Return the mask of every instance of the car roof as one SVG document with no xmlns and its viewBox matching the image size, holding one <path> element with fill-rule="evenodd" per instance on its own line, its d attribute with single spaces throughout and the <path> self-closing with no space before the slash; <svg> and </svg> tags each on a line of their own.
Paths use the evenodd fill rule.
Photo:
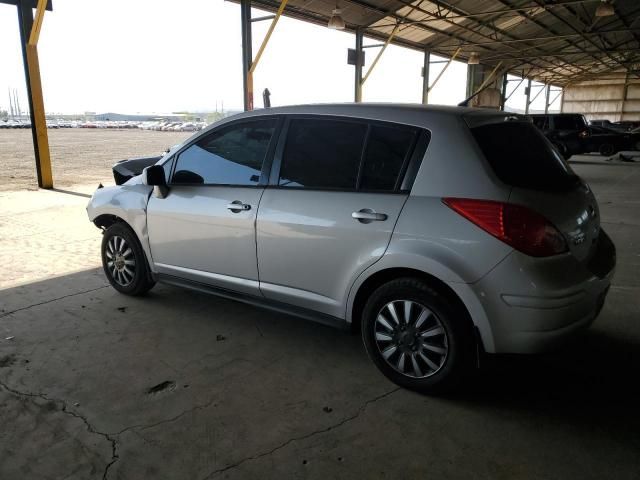
<svg viewBox="0 0 640 480">
<path fill-rule="evenodd" d="M 577 113 L 549 113 L 545 114 L 543 113 L 540 113 L 536 114 L 529 114 L 529 116 L 534 117 L 540 117 L 559 116 L 583 116 L 583 114 Z"/>
<path fill-rule="evenodd" d="M 308 104 L 273 107 L 244 112 L 234 115 L 234 118 L 269 115 L 286 114 L 294 115 L 298 114 L 321 115 L 335 115 L 372 118 L 379 115 L 383 117 L 400 114 L 414 114 L 418 113 L 432 116 L 461 116 L 490 115 L 503 116 L 511 113 L 488 109 L 440 105 L 405 104 L 397 103 L 327 103 L 325 104 Z"/>
</svg>

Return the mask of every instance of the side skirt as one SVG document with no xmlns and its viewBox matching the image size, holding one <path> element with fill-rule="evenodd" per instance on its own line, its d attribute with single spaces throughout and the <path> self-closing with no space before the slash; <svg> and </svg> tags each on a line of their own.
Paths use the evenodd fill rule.
<svg viewBox="0 0 640 480">
<path fill-rule="evenodd" d="M 350 331 L 350 325 L 343 319 L 285 303 L 250 295 L 236 292 L 202 283 L 165 274 L 155 274 L 159 282 L 192 290 L 201 292 L 259 307 L 312 321 L 318 323 L 345 331 Z"/>
</svg>

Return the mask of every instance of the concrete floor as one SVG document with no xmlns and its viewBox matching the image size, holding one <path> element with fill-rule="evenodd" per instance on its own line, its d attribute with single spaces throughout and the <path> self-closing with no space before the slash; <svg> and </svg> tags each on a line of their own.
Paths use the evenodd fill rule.
<svg viewBox="0 0 640 480">
<path fill-rule="evenodd" d="M 84 221 L 85 197 L 57 192 L 0 193 L 0 255 L 4 280 L 0 290 L 0 479 L 75 479 L 338 478 L 636 479 L 640 477 L 640 386 L 640 163 L 605 162 L 598 157 L 581 157 L 573 168 L 589 182 L 599 198 L 604 226 L 618 245 L 619 267 L 606 306 L 591 330 L 561 352 L 537 357 L 493 359 L 467 391 L 447 398 L 426 397 L 394 387 L 369 362 L 358 337 L 286 316 L 171 287 L 157 286 L 147 298 L 127 298 L 109 288 L 98 266 L 99 231 Z"/>
</svg>

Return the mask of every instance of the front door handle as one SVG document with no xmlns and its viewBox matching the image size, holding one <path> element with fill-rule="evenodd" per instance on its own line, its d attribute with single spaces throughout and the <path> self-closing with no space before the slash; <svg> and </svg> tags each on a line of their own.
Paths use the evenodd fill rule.
<svg viewBox="0 0 640 480">
<path fill-rule="evenodd" d="M 227 209 L 235 213 L 237 213 L 241 211 L 247 211 L 251 209 L 251 205 L 242 203 L 241 201 L 237 200 L 227 205 Z"/>
<path fill-rule="evenodd" d="M 373 210 L 369 209 L 362 209 L 352 213 L 352 217 L 362 223 L 368 224 L 374 221 L 384 221 L 389 217 L 383 213 L 378 213 Z"/>
</svg>

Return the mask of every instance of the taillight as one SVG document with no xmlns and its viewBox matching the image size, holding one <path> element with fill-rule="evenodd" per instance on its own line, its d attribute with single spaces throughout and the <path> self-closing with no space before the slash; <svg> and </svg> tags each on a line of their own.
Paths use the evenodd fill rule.
<svg viewBox="0 0 640 480">
<path fill-rule="evenodd" d="M 457 198 L 444 198 L 443 202 L 455 211 L 487 232 L 516 249 L 528 255 L 536 257 L 544 257 L 559 254 L 567 251 L 567 245 L 565 239 L 555 226 L 540 214 L 526 207 L 500 202 L 484 200 Z"/>
</svg>

